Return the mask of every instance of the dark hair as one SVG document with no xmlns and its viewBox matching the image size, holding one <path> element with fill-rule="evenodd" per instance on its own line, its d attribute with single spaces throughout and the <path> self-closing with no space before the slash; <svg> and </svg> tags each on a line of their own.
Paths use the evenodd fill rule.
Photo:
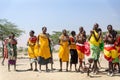
<svg viewBox="0 0 120 80">
<path fill-rule="evenodd" d="M 94 24 L 94 28 L 95 26 L 99 27 L 99 25 L 100 24 L 96 23 Z"/>
<path fill-rule="evenodd" d="M 98 28 L 98 31 L 102 31 L 102 29 L 100 28 Z"/>
<path fill-rule="evenodd" d="M 108 25 L 107 28 L 107 30 L 109 26 L 110 27 L 112 28 L 112 25 Z"/>
<path fill-rule="evenodd" d="M 67 32 L 65 28 L 64 30 L 63 28 L 62 33 L 65 31 Z"/>
<path fill-rule="evenodd" d="M 73 34 L 77 34 L 76 33 L 75 31 L 71 31 L 72 36 Z"/>
<path fill-rule="evenodd" d="M 35 33 L 32 29 L 30 32 L 34 34 Z"/>
<path fill-rule="evenodd" d="M 83 29 L 82 25 L 80 28 L 79 26 L 79 29 Z"/>
<path fill-rule="evenodd" d="M 12 31 L 11 36 L 15 36 L 15 35 Z"/>
<path fill-rule="evenodd" d="M 42 27 L 42 31 L 44 29 L 48 29 L 45 27 L 46 26 Z"/>
</svg>

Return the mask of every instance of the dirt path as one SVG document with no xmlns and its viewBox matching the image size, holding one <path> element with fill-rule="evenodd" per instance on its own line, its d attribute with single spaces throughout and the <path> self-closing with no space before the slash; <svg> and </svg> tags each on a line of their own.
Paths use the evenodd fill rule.
<svg viewBox="0 0 120 80">
<path fill-rule="evenodd" d="M 112 77 L 107 76 L 107 73 L 103 71 L 105 70 L 103 69 L 101 69 L 99 74 L 95 75 L 91 74 L 91 77 L 88 77 L 86 73 L 74 72 L 75 71 L 69 72 L 64 72 L 66 71 L 60 72 L 58 72 L 59 67 L 58 56 L 57 54 L 52 55 L 54 56 L 54 68 L 55 68 L 57 69 L 52 72 L 47 72 L 43 71 L 46 69 L 44 67 L 46 66 L 42 66 L 42 70 L 43 70 L 41 73 L 32 71 L 27 71 L 27 70 L 29 67 L 29 60 L 27 59 L 18 59 L 17 62 L 17 71 L 15 71 L 13 70 L 13 66 L 11 66 L 11 72 L 8 72 L 7 69 L 7 60 L 5 61 L 5 65 L 3 66 L 0 64 L 0 80 L 120 80 L 120 74 L 116 74 Z M 104 69 L 107 65 L 106 59 L 105 61 L 104 58 L 100 60 L 102 67 L 104 67 Z M 63 66 L 64 64 L 63 69 L 65 69 L 65 63 L 64 62 Z M 1 62 L 2 59 L 0 59 L 0 63 Z M 49 67 L 50 69 L 50 64 Z M 74 71 L 74 68 L 73 69 Z"/>
</svg>

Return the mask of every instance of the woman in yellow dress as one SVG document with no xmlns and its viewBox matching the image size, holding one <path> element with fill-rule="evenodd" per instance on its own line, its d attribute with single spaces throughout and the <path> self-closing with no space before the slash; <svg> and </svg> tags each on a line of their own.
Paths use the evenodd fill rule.
<svg viewBox="0 0 120 80">
<path fill-rule="evenodd" d="M 47 32 L 47 28 L 45 27 L 42 28 L 42 33 L 39 34 L 38 39 L 39 50 L 38 57 L 38 61 L 40 72 L 41 70 L 41 65 L 46 65 L 46 72 L 48 72 L 48 64 L 50 60 L 51 56 L 50 47 L 49 43 L 50 45 L 49 40 L 50 42 L 49 37 L 49 35 L 45 32 Z"/>
<path fill-rule="evenodd" d="M 58 71 L 62 71 L 62 62 L 66 62 L 66 71 L 68 71 L 68 67 L 69 57 L 69 36 L 67 35 L 67 31 L 65 29 L 62 31 L 62 35 L 59 37 L 59 41 L 60 47 L 59 52 L 60 66 L 60 70 Z"/>
<path fill-rule="evenodd" d="M 28 47 L 28 53 L 30 60 L 30 69 L 28 70 L 33 70 L 33 68 L 32 64 L 35 63 L 35 70 L 33 71 L 37 71 L 37 61 L 36 48 L 36 44 L 37 38 L 38 37 L 34 36 L 34 31 L 32 29 L 29 34 L 30 36 L 30 38 L 29 38 L 27 43 Z"/>
</svg>

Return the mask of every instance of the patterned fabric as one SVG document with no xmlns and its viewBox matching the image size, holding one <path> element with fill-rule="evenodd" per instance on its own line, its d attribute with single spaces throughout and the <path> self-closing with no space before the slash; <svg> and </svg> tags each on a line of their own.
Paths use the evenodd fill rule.
<svg viewBox="0 0 120 80">
<path fill-rule="evenodd" d="M 13 44 L 17 42 L 16 41 L 15 39 L 12 40 L 11 38 L 8 42 L 7 49 L 8 47 L 8 62 L 9 64 L 13 64 L 14 63 L 15 64 L 16 63 L 17 55 L 17 48 L 16 44 Z"/>
<path fill-rule="evenodd" d="M 105 45 L 104 50 L 104 55 L 105 59 L 111 62 L 116 58 L 118 57 L 118 53 L 116 48 L 115 48 L 114 44 L 110 45 Z"/>
<path fill-rule="evenodd" d="M 83 60 L 84 58 L 84 48 L 85 50 L 84 44 L 81 44 L 77 43 L 76 45 L 78 56 L 79 59 Z"/>
<path fill-rule="evenodd" d="M 92 44 L 90 44 L 90 50 L 92 51 L 90 51 L 92 55 L 92 57 L 94 60 L 98 60 L 100 56 L 100 50 L 99 46 L 96 46 Z"/>
<path fill-rule="evenodd" d="M 100 51 L 103 51 L 104 49 L 104 41 L 101 41 L 100 45 L 99 48 L 100 46 Z"/>
<path fill-rule="evenodd" d="M 89 42 L 85 42 L 84 44 L 85 48 L 84 52 L 86 56 L 89 56 L 90 54 L 90 46 Z"/>
</svg>

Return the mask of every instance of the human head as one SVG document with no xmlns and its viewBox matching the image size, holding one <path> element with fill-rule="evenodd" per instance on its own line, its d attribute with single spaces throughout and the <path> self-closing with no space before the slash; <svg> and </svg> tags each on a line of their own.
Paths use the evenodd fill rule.
<svg viewBox="0 0 120 80">
<path fill-rule="evenodd" d="M 75 31 L 71 31 L 71 35 L 74 36 L 76 35 L 76 32 Z"/>
<path fill-rule="evenodd" d="M 14 33 L 11 33 L 11 37 L 12 39 L 16 36 L 15 35 Z"/>
<path fill-rule="evenodd" d="M 47 28 L 45 27 L 46 26 L 42 27 L 42 32 L 45 34 L 47 32 Z"/>
<path fill-rule="evenodd" d="M 29 34 L 31 37 L 34 36 L 34 32 L 35 33 L 32 29 L 29 33 Z"/>
<path fill-rule="evenodd" d="M 11 39 L 11 35 L 9 35 L 8 38 Z"/>
<path fill-rule="evenodd" d="M 98 32 L 102 32 L 102 29 L 100 28 L 98 28 Z"/>
<path fill-rule="evenodd" d="M 64 30 L 62 31 L 63 35 L 67 35 L 67 33 L 66 29 L 62 29 Z"/>
<path fill-rule="evenodd" d="M 84 35 L 86 35 L 86 32 L 84 31 L 81 33 Z"/>
<path fill-rule="evenodd" d="M 99 28 L 99 24 L 97 23 L 95 23 L 93 29 L 94 30 L 98 31 L 96 30 Z"/>
<path fill-rule="evenodd" d="M 108 25 L 107 28 L 108 32 L 111 32 L 113 30 L 112 25 Z"/>
<path fill-rule="evenodd" d="M 82 26 L 79 28 L 79 32 L 82 32 L 84 30 Z"/>
</svg>

